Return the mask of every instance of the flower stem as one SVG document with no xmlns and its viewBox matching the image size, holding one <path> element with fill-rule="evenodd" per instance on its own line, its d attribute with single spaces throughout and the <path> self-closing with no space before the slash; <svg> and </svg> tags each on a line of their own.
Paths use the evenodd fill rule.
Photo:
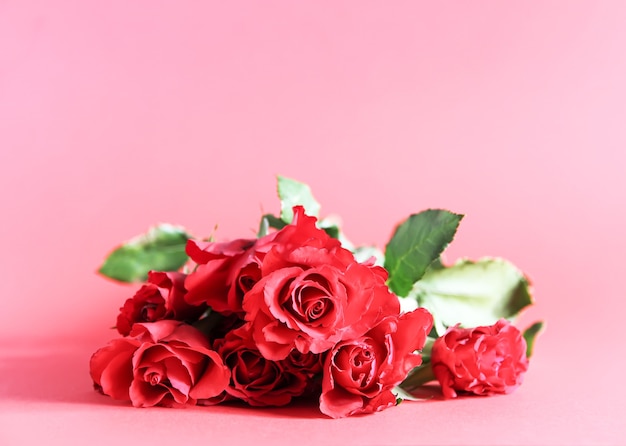
<svg viewBox="0 0 626 446">
<path fill-rule="evenodd" d="M 408 376 L 399 386 L 406 390 L 410 391 L 415 389 L 420 386 L 436 379 L 434 374 L 430 363 L 424 365 L 413 370 Z"/>
</svg>

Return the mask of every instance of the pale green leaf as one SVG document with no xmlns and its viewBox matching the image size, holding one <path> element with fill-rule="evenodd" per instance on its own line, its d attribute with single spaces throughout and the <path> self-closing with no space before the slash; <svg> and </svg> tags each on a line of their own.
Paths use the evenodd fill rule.
<svg viewBox="0 0 626 446">
<path fill-rule="evenodd" d="M 416 401 L 426 401 L 432 399 L 432 397 L 420 397 L 413 394 L 398 385 L 392 388 L 391 391 L 396 398 L 396 405 L 400 404 L 403 400 Z"/>
<path fill-rule="evenodd" d="M 98 272 L 107 277 L 124 282 L 138 282 L 145 281 L 150 270 L 163 271 L 176 271 L 186 263 L 188 257 L 185 251 L 186 242 L 191 236 L 182 228 L 167 224 L 161 224 L 150 228 L 146 234 L 133 238 L 110 253 Z"/>
<path fill-rule="evenodd" d="M 384 254 L 377 247 L 373 246 L 361 246 L 353 249 L 353 253 L 357 262 L 362 263 L 374 258 L 374 264 L 380 266 L 384 266 Z"/>
<path fill-rule="evenodd" d="M 287 224 L 292 222 L 293 218 L 293 207 L 297 205 L 303 205 L 307 215 L 319 217 L 320 205 L 313 196 L 309 186 L 305 184 L 289 178 L 278 176 L 277 178 L 278 182 L 277 186 L 278 194 L 281 204 L 281 210 L 280 219 Z"/>
<path fill-rule="evenodd" d="M 512 319 L 524 308 L 532 303 L 528 280 L 514 265 L 503 259 L 485 258 L 475 262 L 464 259 L 451 266 L 440 269 L 430 269 L 414 287 L 410 294 L 417 299 L 419 306 L 427 308 L 434 315 L 436 332 L 441 336 L 448 327 L 458 324 L 467 327 L 473 327 L 493 324 L 502 318 Z"/>
<path fill-rule="evenodd" d="M 262 237 L 268 234 L 270 228 L 281 229 L 286 226 L 287 223 L 284 222 L 279 218 L 271 214 L 266 214 L 262 216 L 257 235 L 257 237 Z"/>
</svg>

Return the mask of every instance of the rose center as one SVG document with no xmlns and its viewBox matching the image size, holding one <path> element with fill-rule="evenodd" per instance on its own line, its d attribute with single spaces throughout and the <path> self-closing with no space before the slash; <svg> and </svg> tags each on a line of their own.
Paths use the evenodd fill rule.
<svg viewBox="0 0 626 446">
<path fill-rule="evenodd" d="M 307 318 L 310 320 L 314 320 L 318 318 L 323 314 L 326 307 L 324 300 L 319 300 L 314 302 L 307 305 L 306 312 Z"/>
<path fill-rule="evenodd" d="M 155 304 L 147 304 L 145 305 L 144 305 L 141 311 L 141 319 L 144 321 L 149 322 L 153 322 L 155 319 L 156 315 L 157 305 Z"/>
<path fill-rule="evenodd" d="M 367 349 L 363 350 L 360 350 L 353 358 L 352 363 L 353 361 L 353 366 L 359 368 L 366 364 L 368 364 L 372 361 L 372 356 L 371 352 Z"/>
<path fill-rule="evenodd" d="M 293 303 L 295 312 L 300 316 L 301 320 L 307 323 L 322 323 L 321 319 L 331 312 L 334 306 L 332 300 L 325 291 L 314 285 L 310 285 L 301 287 L 297 292 Z"/>
<path fill-rule="evenodd" d="M 144 380 L 154 386 L 160 384 L 162 379 L 162 377 L 160 373 L 155 372 L 151 372 L 146 374 L 146 376 L 144 376 Z"/>
<path fill-rule="evenodd" d="M 259 266 L 255 263 L 251 263 L 243 268 L 240 273 L 239 277 L 237 280 L 238 290 L 237 290 L 241 298 L 243 298 L 243 295 L 253 288 L 261 276 L 261 272 Z"/>
<path fill-rule="evenodd" d="M 248 350 L 244 350 L 237 353 L 229 355 L 228 361 L 231 365 L 233 379 L 237 384 L 246 386 L 249 389 L 263 388 L 273 383 L 280 374 L 275 365 L 261 356 L 256 352 Z"/>
</svg>

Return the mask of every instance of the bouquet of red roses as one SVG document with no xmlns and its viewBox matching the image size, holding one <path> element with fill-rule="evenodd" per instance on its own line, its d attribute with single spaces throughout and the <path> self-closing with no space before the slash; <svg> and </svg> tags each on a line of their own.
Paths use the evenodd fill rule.
<svg viewBox="0 0 626 446">
<path fill-rule="evenodd" d="M 462 393 L 482 395 L 509 393 L 522 383 L 540 321 L 522 333 L 509 321 L 532 302 L 527 279 L 513 265 L 501 259 L 464 260 L 447 267 L 440 261 L 443 250 L 452 240 L 463 216 L 443 210 L 429 210 L 413 215 L 397 227 L 383 254 L 374 247 L 354 247 L 331 219 L 318 220 L 319 205 L 306 185 L 284 177 L 277 177 L 281 214 L 262 216 L 258 237 L 224 242 L 195 240 L 184 229 L 163 224 L 113 250 L 99 272 L 115 280 L 144 283 L 121 307 L 115 328 L 122 335 L 92 355 L 89 369 L 97 390 L 115 399 L 130 401 L 136 407 L 206 405 L 238 400 L 254 406 L 282 406 L 299 397 L 318 397 L 321 412 L 334 418 L 379 411 L 414 397 L 411 392 L 429 381 L 438 380 L 445 398 Z"/>
</svg>

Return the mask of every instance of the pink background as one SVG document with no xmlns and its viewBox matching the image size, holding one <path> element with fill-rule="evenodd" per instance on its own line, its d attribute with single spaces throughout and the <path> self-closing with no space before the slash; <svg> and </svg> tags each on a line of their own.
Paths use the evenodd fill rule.
<svg viewBox="0 0 626 446">
<path fill-rule="evenodd" d="M 626 2 L 446 2 L 435 6 L 417 2 L 105 2 L 0 0 L 0 178 L 2 301 L 0 316 L 0 444 L 171 444 L 179 437 L 196 443 L 275 444 L 578 444 L 623 442 L 625 350 L 623 344 L 626 195 Z M 161 220 L 181 224 L 204 237 L 219 223 L 218 239 L 252 235 L 262 210 L 278 211 L 274 193 L 276 173 L 310 183 L 326 214 L 339 213 L 353 242 L 385 244 L 396 222 L 426 207 L 444 207 L 467 215 L 447 257 L 503 256 L 515 262 L 532 277 L 538 304 L 524 316 L 522 324 L 545 317 L 549 328 L 540 339 L 525 384 L 511 396 L 404 404 L 374 416 L 334 421 L 325 419 L 311 406 L 261 410 L 242 407 L 136 410 L 94 394 L 86 368 L 90 354 L 116 335 L 110 329 L 120 304 L 135 290 L 102 279 L 94 273 L 110 248 Z"/>
</svg>

